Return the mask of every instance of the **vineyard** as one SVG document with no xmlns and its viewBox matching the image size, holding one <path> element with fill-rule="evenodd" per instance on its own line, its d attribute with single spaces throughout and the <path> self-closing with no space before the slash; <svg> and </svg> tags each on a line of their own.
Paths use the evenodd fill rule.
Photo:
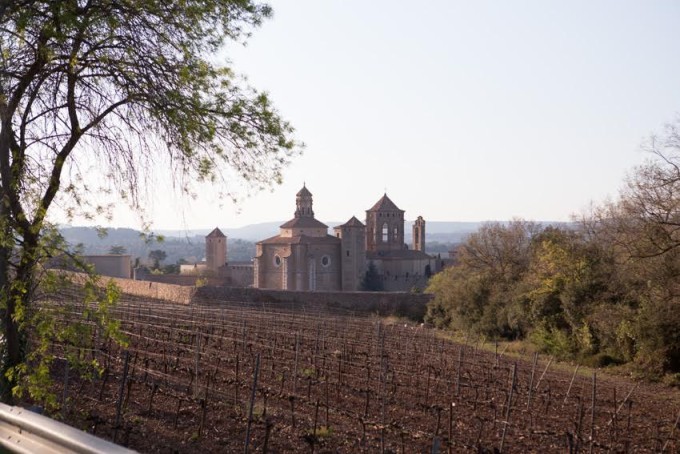
<svg viewBox="0 0 680 454">
<path fill-rule="evenodd" d="M 680 395 L 667 388 L 613 378 L 575 367 L 559 369 L 549 357 L 514 358 L 489 345 L 452 343 L 434 330 L 410 322 L 373 316 L 263 304 L 257 305 L 237 304 L 181 306 L 127 299 L 119 304 L 115 313 L 130 344 L 125 348 L 94 339 L 96 347 L 84 353 L 104 365 L 104 373 L 93 381 L 82 381 L 61 361 L 55 373 L 63 418 L 75 426 L 143 452 L 386 452 L 399 453 L 432 452 L 546 452 L 677 452 L 680 448 L 678 426 Z M 52 302 L 52 308 L 61 308 L 65 321 L 81 309 Z M 67 345 L 53 345 L 56 354 L 64 355 Z"/>
</svg>

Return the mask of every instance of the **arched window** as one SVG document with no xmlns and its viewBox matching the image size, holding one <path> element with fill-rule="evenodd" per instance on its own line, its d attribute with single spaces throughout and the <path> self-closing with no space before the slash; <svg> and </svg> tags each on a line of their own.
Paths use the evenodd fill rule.
<svg viewBox="0 0 680 454">
<path fill-rule="evenodd" d="M 386 223 L 384 223 L 382 229 L 382 242 L 386 243 L 387 242 L 388 242 L 389 231 L 388 224 Z"/>
<path fill-rule="evenodd" d="M 394 227 L 393 234 L 393 240 L 394 242 L 398 241 L 398 227 Z"/>
</svg>

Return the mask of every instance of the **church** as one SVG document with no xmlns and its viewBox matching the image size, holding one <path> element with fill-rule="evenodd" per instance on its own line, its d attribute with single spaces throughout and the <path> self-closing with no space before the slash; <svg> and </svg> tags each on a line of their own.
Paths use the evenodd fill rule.
<svg viewBox="0 0 680 454">
<path fill-rule="evenodd" d="M 415 288 L 423 289 L 430 275 L 437 271 L 437 259 L 425 253 L 425 221 L 419 216 L 413 226 L 413 246 L 410 250 L 404 242 L 404 210 L 399 209 L 385 194 L 373 207 L 366 211 L 365 225 L 354 216 L 344 224 L 333 228 L 334 236 L 328 233 L 329 227 L 314 217 L 312 193 L 304 186 L 296 195 L 296 207 L 294 218 L 280 226 L 280 234 L 257 243 L 254 261 L 254 287 L 259 288 L 304 291 L 358 291 L 370 264 L 374 265 L 386 291 L 409 291 Z"/>
</svg>

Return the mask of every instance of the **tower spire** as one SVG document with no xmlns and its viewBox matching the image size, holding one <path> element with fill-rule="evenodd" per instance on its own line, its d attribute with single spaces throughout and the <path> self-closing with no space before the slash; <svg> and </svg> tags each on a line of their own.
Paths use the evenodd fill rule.
<svg viewBox="0 0 680 454">
<path fill-rule="evenodd" d="M 296 195 L 296 207 L 295 216 L 296 218 L 305 217 L 314 217 L 313 206 L 313 200 L 311 192 L 306 188 L 306 184 L 303 182 L 303 187 Z"/>
</svg>

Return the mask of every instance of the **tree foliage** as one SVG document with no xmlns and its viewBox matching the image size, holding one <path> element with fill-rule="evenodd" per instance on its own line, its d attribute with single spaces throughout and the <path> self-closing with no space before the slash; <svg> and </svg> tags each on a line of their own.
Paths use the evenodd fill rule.
<svg viewBox="0 0 680 454">
<path fill-rule="evenodd" d="M 654 376 L 680 372 L 680 210 L 680 117 L 666 128 L 661 136 L 652 138 L 647 145 L 651 159 L 631 172 L 618 199 L 596 207 L 569 228 L 538 226 L 522 221 L 488 224 L 469 237 L 460 250 L 458 264 L 434 277 L 428 290 L 436 295 L 428 308 L 427 320 L 440 327 L 468 330 L 494 338 L 526 338 L 551 354 L 568 358 L 579 358 L 597 365 L 613 362 L 633 361 L 644 373 Z"/>
<path fill-rule="evenodd" d="M 254 28 L 272 13 L 268 6 L 252 0 L 22 0 L 0 3 L 0 297 L 2 301 L 2 389 L 15 389 L 22 381 L 17 373 L 31 350 L 26 333 L 37 283 L 35 270 L 56 251 L 45 238 L 49 212 L 57 206 L 69 215 L 107 215 L 112 200 L 120 199 L 141 211 L 144 188 L 153 168 L 170 170 L 179 189 L 191 195 L 194 181 L 218 182 L 232 197 L 242 181 L 257 189 L 280 181 L 282 168 L 301 147 L 292 137 L 292 128 L 273 108 L 266 94 L 248 87 L 227 64 L 217 64 L 215 55 L 228 42 L 242 42 Z"/>
<path fill-rule="evenodd" d="M 379 273 L 377 268 L 371 260 L 368 265 L 367 269 L 360 283 L 360 290 L 365 291 L 384 291 L 384 285 L 382 279 L 382 277 Z"/>
<path fill-rule="evenodd" d="M 163 250 L 157 249 L 155 250 L 151 250 L 149 253 L 149 257 L 153 262 L 153 268 L 155 269 L 159 269 L 160 265 L 160 263 L 164 261 L 167 257 L 167 253 Z"/>
<path fill-rule="evenodd" d="M 115 245 L 110 247 L 108 253 L 112 255 L 122 255 L 127 253 L 127 249 L 123 246 L 117 245 Z"/>
</svg>

